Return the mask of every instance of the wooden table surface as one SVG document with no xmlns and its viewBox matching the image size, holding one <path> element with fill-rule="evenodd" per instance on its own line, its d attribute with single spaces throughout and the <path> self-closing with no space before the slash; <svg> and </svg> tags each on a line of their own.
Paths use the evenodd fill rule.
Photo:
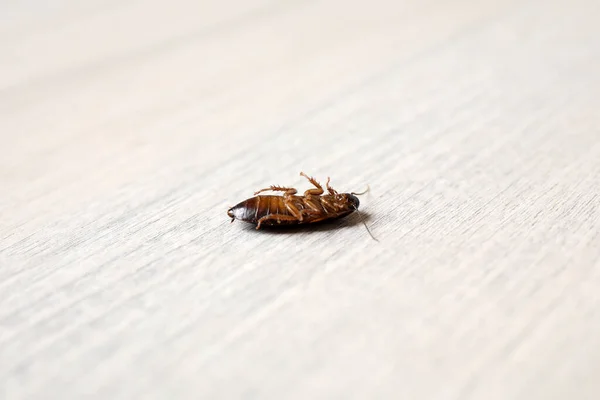
<svg viewBox="0 0 600 400">
<path fill-rule="evenodd" d="M 597 0 L 383 0 L 243 1 L 7 0 L 0 5 L 0 399 L 85 399 L 599 399 L 600 395 L 600 5 Z M 372 190 L 361 198 L 361 210 L 378 242 L 372 240 L 356 214 L 333 224 L 298 231 L 260 232 L 241 222 L 230 224 L 226 209 L 271 183 L 307 189 L 301 170 L 344 191 Z"/>
</svg>

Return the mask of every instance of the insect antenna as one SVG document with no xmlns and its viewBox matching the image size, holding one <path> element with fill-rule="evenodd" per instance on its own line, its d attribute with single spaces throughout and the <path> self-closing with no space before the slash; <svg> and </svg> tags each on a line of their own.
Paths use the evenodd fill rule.
<svg viewBox="0 0 600 400">
<path fill-rule="evenodd" d="M 365 220 L 363 213 L 359 212 L 359 211 L 355 206 L 354 208 L 356 213 L 358 214 L 361 221 L 365 227 L 367 231 L 373 240 L 379 242 L 379 240 L 373 236 L 372 232 L 371 232 L 366 223 Z"/>
<path fill-rule="evenodd" d="M 352 195 L 362 195 L 366 193 L 370 190 L 370 188 L 367 184 L 367 189 L 362 192 L 357 193 L 355 192 L 351 192 Z"/>
<path fill-rule="evenodd" d="M 358 210 L 355 206 L 354 208 L 355 210 L 359 216 L 361 220 L 367 231 L 373 240 L 379 242 L 379 240 L 373 236 L 365 221 L 364 215 L 360 212 Z M 367 188 L 364 191 L 360 192 L 351 192 L 352 195 L 362 195 L 370 191 L 370 188 L 367 184 Z"/>
</svg>

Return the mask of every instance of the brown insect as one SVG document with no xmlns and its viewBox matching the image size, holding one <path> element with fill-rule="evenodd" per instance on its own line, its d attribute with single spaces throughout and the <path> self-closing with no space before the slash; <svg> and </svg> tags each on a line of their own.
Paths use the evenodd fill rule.
<svg viewBox="0 0 600 400">
<path fill-rule="evenodd" d="M 339 193 L 329 186 L 330 178 L 327 179 L 326 186 L 328 194 L 323 194 L 325 189 L 314 179 L 301 171 L 300 175 L 306 178 L 315 188 L 306 190 L 302 196 L 298 196 L 296 188 L 283 187 L 275 185 L 260 190 L 254 193 L 255 197 L 249 198 L 230 208 L 227 212 L 232 222 L 236 219 L 250 223 L 255 224 L 257 230 L 264 226 L 284 226 L 310 224 L 330 220 L 342 218 L 358 210 L 360 202 L 356 196 L 366 193 Z M 277 191 L 284 192 L 282 196 L 270 195 L 257 195 L 266 191 Z M 369 231 L 370 235 L 375 239 Z"/>
</svg>

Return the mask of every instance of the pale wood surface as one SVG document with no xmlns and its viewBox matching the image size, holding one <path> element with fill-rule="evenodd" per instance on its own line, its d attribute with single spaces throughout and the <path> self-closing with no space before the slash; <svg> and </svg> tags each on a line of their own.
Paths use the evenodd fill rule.
<svg viewBox="0 0 600 400">
<path fill-rule="evenodd" d="M 0 3 L 0 399 L 600 399 L 600 6 L 597 0 L 261 1 L 8 0 Z M 346 191 L 372 187 L 360 204 L 379 243 L 370 239 L 356 216 L 330 227 L 277 234 L 255 231 L 242 223 L 229 224 L 225 210 L 270 183 L 307 187 L 301 169 Z"/>
</svg>

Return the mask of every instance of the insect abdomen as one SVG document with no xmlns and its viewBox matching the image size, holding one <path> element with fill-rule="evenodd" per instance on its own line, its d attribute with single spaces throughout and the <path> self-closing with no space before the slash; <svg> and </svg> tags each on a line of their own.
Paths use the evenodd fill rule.
<svg viewBox="0 0 600 400">
<path fill-rule="evenodd" d="M 228 215 L 233 218 L 252 223 L 257 223 L 262 217 L 273 214 L 290 215 L 283 201 L 283 197 L 279 196 L 255 196 L 244 201 L 233 207 L 229 210 Z"/>
</svg>

